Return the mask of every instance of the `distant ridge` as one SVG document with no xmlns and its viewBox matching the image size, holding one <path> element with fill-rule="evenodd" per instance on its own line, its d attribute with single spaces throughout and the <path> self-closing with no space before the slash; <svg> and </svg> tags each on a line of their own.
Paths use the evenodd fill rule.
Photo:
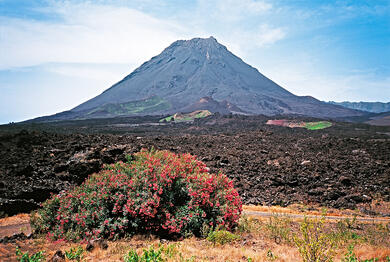
<svg viewBox="0 0 390 262">
<path fill-rule="evenodd" d="M 378 102 L 347 102 L 349 101 L 339 102 L 329 101 L 328 103 L 342 106 L 346 108 L 364 111 L 373 113 L 377 113 L 390 112 L 390 102 L 386 103 Z"/>
</svg>

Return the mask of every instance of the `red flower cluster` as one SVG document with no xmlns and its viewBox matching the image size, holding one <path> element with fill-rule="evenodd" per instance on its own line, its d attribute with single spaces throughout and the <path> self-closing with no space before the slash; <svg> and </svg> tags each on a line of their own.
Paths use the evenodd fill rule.
<svg viewBox="0 0 390 262">
<path fill-rule="evenodd" d="M 204 226 L 216 227 L 221 225 L 230 230 L 236 226 L 242 210 L 241 200 L 231 181 L 223 174 L 209 174 L 207 166 L 189 154 L 177 155 L 167 151 L 143 151 L 135 154 L 135 160 L 128 163 L 121 162 L 108 166 L 100 173 L 91 175 L 82 185 L 52 198 L 44 203 L 42 209 L 38 210 L 39 215 L 35 217 L 33 225 L 37 231 L 47 233 L 50 238 L 56 240 L 63 239 L 75 241 L 102 237 L 112 239 L 136 233 L 143 233 L 147 232 L 165 236 L 173 234 L 184 235 L 188 233 L 199 235 Z"/>
</svg>

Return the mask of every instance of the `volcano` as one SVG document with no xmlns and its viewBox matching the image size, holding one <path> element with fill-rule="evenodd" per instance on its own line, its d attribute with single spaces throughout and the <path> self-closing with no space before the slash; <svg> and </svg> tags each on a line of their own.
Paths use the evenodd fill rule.
<svg viewBox="0 0 390 262">
<path fill-rule="evenodd" d="M 255 68 L 247 64 L 221 44 L 214 37 L 175 41 L 160 54 L 150 59 L 120 81 L 102 93 L 69 111 L 63 112 L 44 119 L 48 120 L 71 119 L 82 119 L 106 117 L 141 115 L 158 115 L 206 109 L 211 111 L 223 113 L 256 114 L 272 115 L 283 114 L 294 114 L 318 117 L 333 117 L 356 116 L 363 114 L 362 112 L 322 102 L 312 97 L 306 96 L 296 96 L 263 75 Z"/>
</svg>

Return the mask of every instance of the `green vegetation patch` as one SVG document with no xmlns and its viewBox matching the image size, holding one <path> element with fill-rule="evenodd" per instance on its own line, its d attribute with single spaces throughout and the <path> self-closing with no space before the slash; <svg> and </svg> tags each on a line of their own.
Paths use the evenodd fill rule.
<svg viewBox="0 0 390 262">
<path fill-rule="evenodd" d="M 147 99 L 116 104 L 107 104 L 97 108 L 88 113 L 89 115 L 94 114 L 100 113 L 104 113 L 112 115 L 119 115 L 138 114 L 151 113 L 168 109 L 172 106 L 168 101 L 157 96 L 152 97 Z"/>
<path fill-rule="evenodd" d="M 148 249 L 143 249 L 142 253 L 138 254 L 136 249 L 131 249 L 124 257 L 124 262 L 159 262 L 172 261 L 191 262 L 195 261 L 195 257 L 193 256 L 190 258 L 185 258 L 181 252 L 179 251 L 180 243 L 174 243 L 167 245 L 161 245 L 157 248 L 151 245 Z"/>
<path fill-rule="evenodd" d="M 170 115 L 172 116 L 169 116 L 165 118 L 159 120 L 159 122 L 167 122 L 174 121 L 174 115 Z"/>
<path fill-rule="evenodd" d="M 207 239 L 209 241 L 213 243 L 214 244 L 219 244 L 223 245 L 229 243 L 231 243 L 235 241 L 240 239 L 240 236 L 232 233 L 226 230 L 219 230 L 215 231 L 211 231 L 208 236 Z"/>
<path fill-rule="evenodd" d="M 30 256 L 28 252 L 23 253 L 17 245 L 16 249 L 17 261 L 24 262 L 38 262 L 45 261 L 46 259 L 45 253 L 44 251 L 40 251 L 36 253 L 35 253 Z"/>
<path fill-rule="evenodd" d="M 179 122 L 194 121 L 194 119 L 200 118 L 204 118 L 209 116 L 213 114 L 210 111 L 206 110 L 199 110 L 189 113 L 185 114 L 177 113 L 173 115 L 167 117 L 160 120 L 159 122 L 168 122 L 172 121 Z"/>
<path fill-rule="evenodd" d="M 318 122 L 306 122 L 304 127 L 309 130 L 315 130 L 324 129 L 332 126 L 332 123 L 327 121 L 320 121 Z"/>
</svg>

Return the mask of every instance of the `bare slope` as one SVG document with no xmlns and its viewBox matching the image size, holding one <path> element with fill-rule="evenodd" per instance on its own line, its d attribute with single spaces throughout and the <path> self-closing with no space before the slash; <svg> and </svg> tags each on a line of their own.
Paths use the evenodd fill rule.
<svg viewBox="0 0 390 262">
<path fill-rule="evenodd" d="M 358 115 L 362 113 L 339 106 L 323 103 L 311 97 L 298 97 L 287 91 L 263 75 L 256 69 L 247 64 L 229 51 L 214 38 L 210 37 L 206 39 L 196 38 L 189 40 L 180 40 L 173 43 L 160 54 L 146 62 L 122 80 L 96 97 L 76 107 L 71 111 L 85 117 L 92 111 L 98 111 L 107 104 L 122 104 L 131 101 L 139 101 L 155 96 L 167 101 L 170 107 L 157 108 L 153 113 L 148 110 L 148 114 L 155 114 L 179 112 L 197 102 L 201 98 L 206 96 L 218 101 L 227 101 L 244 112 L 252 114 L 264 114 L 268 115 L 281 114 L 299 114 L 322 117 L 332 117 Z"/>
</svg>

